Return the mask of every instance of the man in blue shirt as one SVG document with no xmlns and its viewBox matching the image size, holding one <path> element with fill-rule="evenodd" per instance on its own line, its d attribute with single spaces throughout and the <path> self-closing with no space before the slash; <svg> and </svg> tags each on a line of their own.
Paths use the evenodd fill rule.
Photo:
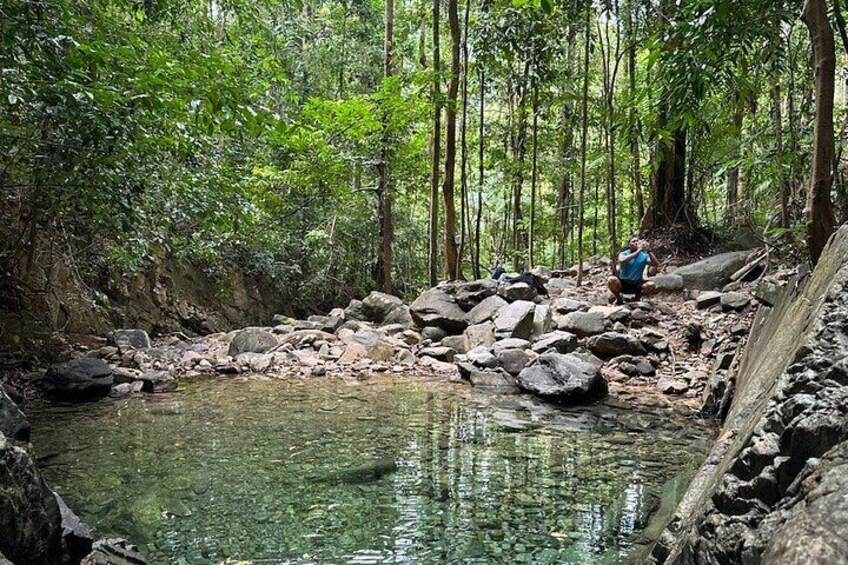
<svg viewBox="0 0 848 565">
<path fill-rule="evenodd" d="M 613 276 L 608 279 L 608 286 L 613 295 L 609 301 L 619 304 L 623 304 L 622 294 L 633 294 L 638 301 L 643 294 L 653 294 L 657 289 L 655 283 L 644 280 L 644 271 L 647 264 L 658 268 L 660 264 L 650 248 L 649 242 L 640 239 L 634 235 L 629 239 L 629 247 L 621 252 L 618 257 L 618 276 Z"/>
</svg>

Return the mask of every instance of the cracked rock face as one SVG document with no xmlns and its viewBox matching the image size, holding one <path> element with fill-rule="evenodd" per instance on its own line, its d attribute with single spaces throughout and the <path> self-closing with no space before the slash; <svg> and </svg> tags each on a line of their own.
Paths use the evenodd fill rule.
<svg viewBox="0 0 848 565">
<path fill-rule="evenodd" d="M 724 427 L 709 458 L 693 482 L 652 556 L 656 562 L 689 564 L 714 563 L 777 564 L 848 563 L 848 365 L 848 227 L 836 232 L 812 276 L 798 283 L 796 293 L 784 293 L 771 308 L 762 308 L 736 375 L 737 390 Z"/>
</svg>

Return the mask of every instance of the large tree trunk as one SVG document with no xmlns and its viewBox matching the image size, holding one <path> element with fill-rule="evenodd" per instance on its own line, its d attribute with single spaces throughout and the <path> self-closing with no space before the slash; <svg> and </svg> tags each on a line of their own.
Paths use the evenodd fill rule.
<svg viewBox="0 0 848 565">
<path fill-rule="evenodd" d="M 809 253 L 813 264 L 817 263 L 823 249 L 835 226 L 835 220 L 830 195 L 832 180 L 832 167 L 834 152 L 834 137 L 833 114 L 835 82 L 835 49 L 833 32 L 827 16 L 827 8 L 825 0 L 806 0 L 801 18 L 808 27 L 813 48 L 815 71 L 815 124 L 810 185 L 807 198 L 806 217 Z"/>
<path fill-rule="evenodd" d="M 441 121 L 441 109 L 439 76 L 440 72 L 440 38 L 439 34 L 440 14 L 440 0 L 433 0 L 432 4 L 433 14 L 433 79 L 431 91 L 433 106 L 433 119 L 431 161 L 431 180 L 429 226 L 429 247 L 428 266 L 429 282 L 432 287 L 437 283 L 438 247 L 438 223 L 440 163 Z"/>
<path fill-rule="evenodd" d="M 392 272 L 393 270 L 393 246 L 394 230 L 392 214 L 393 194 L 393 183 L 390 164 L 392 154 L 387 111 L 383 111 L 383 131 L 380 170 L 380 185 L 378 191 L 380 198 L 381 213 L 382 265 L 383 272 L 382 279 L 384 292 L 390 294 L 394 293 Z M 385 40 L 384 49 L 385 77 L 390 78 L 394 73 L 392 59 L 394 12 L 394 0 L 386 0 L 385 7 Z"/>
<path fill-rule="evenodd" d="M 461 135 L 460 145 L 461 149 L 460 166 L 461 208 L 461 236 L 457 262 L 460 270 L 464 254 L 471 232 L 470 213 L 468 189 L 468 164 L 467 137 L 468 115 L 468 32 L 471 0 L 466 0 L 464 16 L 462 44 L 462 81 L 461 94 L 462 102 Z M 474 256 L 474 248 L 471 247 L 472 264 L 476 263 Z"/>
<path fill-rule="evenodd" d="M 451 50 L 451 69 L 446 112 L 446 135 L 445 168 L 444 179 L 442 189 L 445 206 L 445 230 L 444 234 L 445 252 L 445 270 L 446 278 L 450 280 L 461 278 L 458 261 L 458 252 L 456 238 L 456 214 L 454 196 L 454 183 L 456 148 L 456 133 L 457 99 L 459 83 L 460 65 L 460 36 L 457 0 L 448 0 L 448 19 L 452 43 Z"/>
<path fill-rule="evenodd" d="M 740 166 L 737 161 L 732 167 L 728 173 L 726 188 L 726 218 L 729 225 L 736 226 L 738 219 L 739 181 Z M 744 105 L 737 93 L 737 98 L 735 102 L 735 108 L 733 124 L 736 137 L 735 144 L 732 157 L 738 160 L 741 154 L 741 146 L 742 132 L 744 121 Z"/>
</svg>

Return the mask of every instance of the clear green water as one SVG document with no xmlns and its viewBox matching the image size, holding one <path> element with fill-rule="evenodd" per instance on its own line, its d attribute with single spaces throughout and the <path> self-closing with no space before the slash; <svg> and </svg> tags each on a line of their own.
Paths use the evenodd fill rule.
<svg viewBox="0 0 848 565">
<path fill-rule="evenodd" d="M 562 411 L 523 397 L 477 397 L 464 386 L 426 380 L 386 378 L 370 380 L 315 379 L 307 381 L 190 380 L 179 393 L 80 406 L 40 405 L 30 409 L 35 444 L 46 478 L 84 520 L 102 532 L 126 536 L 142 547 L 152 563 L 216 563 L 230 559 L 279 564 L 336 563 L 618 563 L 633 559 L 630 553 L 641 546 L 640 532 L 657 506 L 668 509 L 706 453 L 711 431 L 706 424 L 664 412 L 603 406 Z"/>
</svg>

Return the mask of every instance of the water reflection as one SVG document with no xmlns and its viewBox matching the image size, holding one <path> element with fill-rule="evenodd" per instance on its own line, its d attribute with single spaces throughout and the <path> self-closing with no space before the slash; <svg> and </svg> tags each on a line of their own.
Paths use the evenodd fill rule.
<svg viewBox="0 0 848 565">
<path fill-rule="evenodd" d="M 352 382 L 329 379 L 309 382 L 197 381 L 178 394 L 72 408 L 44 405 L 33 411 L 34 443 L 43 459 L 46 477 L 83 517 L 103 530 L 141 542 L 153 563 L 213 563 L 232 557 L 261 563 L 618 563 L 626 556 L 660 500 L 665 484 L 701 463 L 710 434 L 702 425 L 669 414 L 610 407 L 561 411 L 526 398 L 480 399 L 461 387 L 433 386 L 421 380 Z"/>
</svg>

